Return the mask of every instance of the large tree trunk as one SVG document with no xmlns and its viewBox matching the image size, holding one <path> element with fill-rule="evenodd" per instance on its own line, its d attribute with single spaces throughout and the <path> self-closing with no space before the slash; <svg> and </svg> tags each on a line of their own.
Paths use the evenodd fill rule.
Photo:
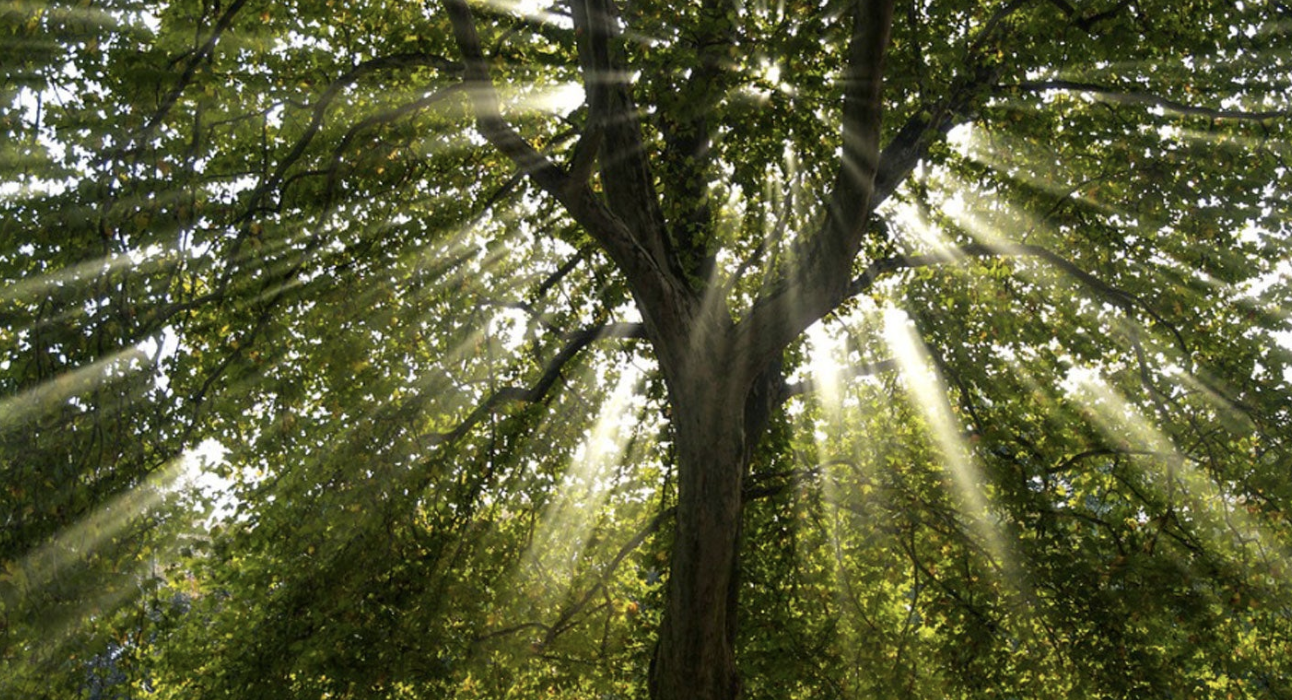
<svg viewBox="0 0 1292 700">
<path fill-rule="evenodd" d="M 619 42 L 620 20 L 614 1 L 584 0 L 571 5 L 588 103 L 588 122 L 574 150 L 571 168 L 560 167 L 514 130 L 504 118 L 467 0 L 443 0 L 464 62 L 463 79 L 471 99 L 480 133 L 556 200 L 614 262 L 630 286 L 669 388 L 677 446 L 679 497 L 667 603 L 650 678 L 651 695 L 657 700 L 732 700 L 741 694 L 733 650 L 736 627 L 737 576 L 743 478 L 766 419 L 779 371 L 766 367 L 810 324 L 831 311 L 850 293 L 852 264 L 863 242 L 879 158 L 882 64 L 891 24 L 894 0 L 857 0 L 844 74 L 840 163 L 821 229 L 795 237 L 792 272 L 760 291 L 759 298 L 736 322 L 727 305 L 725 282 L 709 278 L 700 290 L 694 275 L 710 270 L 711 245 L 719 243 L 703 182 L 710 176 L 708 111 L 731 86 L 722 77 L 722 56 L 733 40 L 725 3 L 706 0 L 694 29 L 702 94 L 698 100 L 668 107 L 677 128 L 667 130 L 662 160 L 680 167 L 683 187 L 663 189 L 680 215 L 666 221 L 647 143 L 643 138 L 629 70 Z M 599 152 L 601 193 L 592 185 L 592 155 Z"/>
<path fill-rule="evenodd" d="M 751 454 L 751 444 L 764 423 L 756 419 L 753 431 L 747 430 L 746 404 L 750 396 L 751 381 L 741 372 L 734 372 L 717 354 L 694 358 L 681 372 L 668 373 L 677 445 L 678 503 L 666 608 L 650 677 L 651 696 L 656 700 L 733 700 L 740 696 L 740 684 L 734 660 L 734 643 L 736 628 L 738 556 L 742 508 L 742 484 Z"/>
</svg>

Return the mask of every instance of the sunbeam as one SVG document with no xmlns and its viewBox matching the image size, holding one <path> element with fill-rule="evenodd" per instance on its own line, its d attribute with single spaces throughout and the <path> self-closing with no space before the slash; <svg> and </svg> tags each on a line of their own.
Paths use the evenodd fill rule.
<svg viewBox="0 0 1292 700">
<path fill-rule="evenodd" d="M 36 419 L 96 388 L 132 373 L 141 371 L 152 364 L 152 360 L 144 350 L 142 343 L 121 349 L 91 363 L 59 375 L 21 393 L 0 401 L 0 427 L 11 427 L 29 419 Z"/>
<path fill-rule="evenodd" d="M 970 447 L 963 436 L 964 431 L 948 403 L 946 385 L 914 330 L 909 316 L 901 309 L 889 308 L 883 311 L 883 329 L 884 337 L 899 365 L 906 388 L 926 423 L 949 471 L 959 499 L 962 513 L 967 517 L 974 532 L 980 537 L 996 560 L 1008 571 L 1012 560 L 993 521 L 983 489 L 984 478 L 973 459 Z"/>
<path fill-rule="evenodd" d="M 840 340 L 826 329 L 822 322 L 818 322 L 806 330 L 809 378 L 821 413 L 819 417 L 804 420 L 804 428 L 811 432 L 816 450 L 816 462 L 820 470 L 819 481 L 824 499 L 833 506 L 839 506 L 844 496 L 837 486 L 834 471 L 839 464 L 851 462 L 851 455 L 842 455 L 835 453 L 846 443 L 843 392 L 839 362 Z M 832 528 L 829 535 L 832 541 L 838 537 L 838 528 Z"/>
<path fill-rule="evenodd" d="M 189 529 L 209 514 L 200 495 L 195 502 L 186 495 L 201 487 L 194 480 L 200 472 L 203 458 L 198 451 L 187 451 L 164 464 L 131 489 L 103 503 L 39 547 L 0 569 L 0 603 L 8 620 L 29 626 L 37 636 L 21 647 L 9 646 L 6 653 L 19 653 L 26 662 L 34 665 L 82 663 L 85 640 L 101 632 L 100 625 L 162 585 L 167 571 L 184 556 L 181 551 L 190 540 L 155 535 L 160 527 L 168 533 Z M 0 674 L 0 695 L 6 695 L 22 680 Z"/>
<path fill-rule="evenodd" d="M 632 433 L 633 403 L 642 379 L 640 371 L 628 364 L 621 373 L 614 388 L 602 405 L 597 419 L 569 466 L 552 501 L 544 510 L 541 521 L 522 560 L 521 570 L 537 573 L 540 580 L 550 580 L 562 587 L 567 586 L 576 569 L 577 562 L 597 521 L 601 508 L 609 494 L 613 472 L 619 464 Z M 551 594 L 559 596 L 562 591 Z"/>
<path fill-rule="evenodd" d="M 46 273 L 15 280 L 0 288 L 0 302 L 30 303 L 47 294 L 53 289 L 68 285 L 86 282 L 89 278 L 126 268 L 135 267 L 148 261 L 155 256 L 148 252 L 116 254 L 90 260 Z"/>
<path fill-rule="evenodd" d="M 1167 511 L 1197 524 L 1197 534 L 1218 544 L 1222 533 L 1228 533 L 1228 545 L 1242 552 L 1249 544 L 1255 546 L 1263 559 L 1289 560 L 1289 551 L 1242 507 L 1243 503 L 1207 472 L 1203 465 L 1177 448 L 1176 444 L 1105 380 L 1096 369 L 1073 367 L 1062 385 L 1090 421 L 1116 446 L 1144 456 L 1136 463 L 1152 471 L 1148 473 L 1160 496 L 1165 498 Z"/>
<path fill-rule="evenodd" d="M 69 570 L 92 561 L 107 550 L 118 547 L 126 530 L 151 513 L 179 488 L 188 487 L 185 478 L 192 476 L 196 459 L 188 452 L 163 465 L 140 484 L 108 501 L 37 549 L 15 562 L 10 562 L 2 574 L 16 598 L 3 602 L 13 610 L 21 610 L 29 598 L 59 587 Z M 106 592 L 102 595 L 78 600 L 76 609 L 69 614 L 58 615 L 64 628 L 48 630 L 51 641 L 60 639 L 86 616 L 110 609 L 128 598 L 132 589 Z M 139 577 L 133 590 L 138 592 Z"/>
<path fill-rule="evenodd" d="M 825 420 L 829 430 L 836 431 L 841 428 L 843 409 L 840 370 L 838 358 L 839 340 L 828 332 L 823 323 L 818 322 L 806 330 L 809 352 L 809 364 L 815 393 L 823 410 Z"/>
</svg>

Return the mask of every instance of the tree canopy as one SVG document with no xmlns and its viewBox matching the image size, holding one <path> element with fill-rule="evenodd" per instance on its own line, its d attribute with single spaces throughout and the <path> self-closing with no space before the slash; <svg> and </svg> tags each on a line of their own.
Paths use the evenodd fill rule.
<svg viewBox="0 0 1292 700">
<path fill-rule="evenodd" d="M 520 1 L 10 0 L 0 11 L 0 696 L 41 698 L 1289 698 L 1292 673 L 1292 354 L 1289 350 L 1292 7 L 1276 0 L 884 0 Z"/>
</svg>

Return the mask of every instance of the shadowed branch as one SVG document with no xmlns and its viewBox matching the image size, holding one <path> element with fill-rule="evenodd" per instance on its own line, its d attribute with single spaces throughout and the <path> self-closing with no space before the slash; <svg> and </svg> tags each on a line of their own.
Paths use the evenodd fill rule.
<svg viewBox="0 0 1292 700">
<path fill-rule="evenodd" d="M 1215 119 L 1259 121 L 1291 117 L 1292 111 L 1279 110 L 1252 111 L 1214 108 L 1187 104 L 1149 93 L 1125 91 L 1093 83 L 1063 80 L 1048 80 L 1044 81 L 1026 81 L 1010 85 L 997 86 L 999 91 L 1023 91 L 1030 92 L 1063 91 L 1088 93 L 1117 104 L 1157 107 L 1171 113 Z"/>
<path fill-rule="evenodd" d="M 962 262 L 970 259 L 990 257 L 1035 257 L 1064 272 L 1101 297 L 1123 309 L 1139 308 L 1171 332 L 1182 352 L 1188 354 L 1187 345 L 1176 327 L 1165 319 L 1142 298 L 1107 283 L 1047 248 L 1038 245 L 1001 242 L 997 243 L 976 243 L 922 255 L 889 257 L 872 262 L 849 286 L 849 296 L 855 296 L 869 290 L 880 277 L 891 272 Z"/>
<path fill-rule="evenodd" d="M 518 134 L 503 117 L 499 98 L 491 78 L 472 14 L 465 0 L 443 0 L 465 68 L 464 78 L 480 134 L 548 194 L 557 200 L 610 257 L 625 274 L 649 326 L 656 328 L 686 323 L 690 314 L 682 281 L 668 272 L 669 264 L 662 252 L 662 232 L 651 227 L 649 221 L 623 218 L 623 212 L 639 211 L 645 205 L 640 202 L 626 204 L 618 211 L 613 209 L 584 182 L 577 182 Z M 603 143 L 602 152 L 615 145 Z M 612 16 L 602 12 L 603 22 Z"/>
<path fill-rule="evenodd" d="M 452 430 L 428 436 L 430 444 L 437 445 L 455 442 L 463 437 L 482 421 L 508 403 L 535 403 L 543 400 L 562 375 L 565 368 L 581 351 L 596 341 L 607 338 L 634 339 L 645 338 L 642 324 L 624 323 L 615 323 L 607 325 L 591 327 L 567 334 L 566 343 L 546 365 L 542 374 L 532 386 L 526 387 L 511 386 L 499 388 L 476 407 Z"/>
<path fill-rule="evenodd" d="M 482 136 L 547 191 L 555 194 L 565 192 L 568 180 L 566 174 L 517 133 L 502 116 L 500 100 L 492 81 L 472 14 L 464 0 L 445 0 L 443 4 L 452 23 L 454 36 L 465 66 L 464 81 L 468 89 L 478 128 Z"/>
<path fill-rule="evenodd" d="M 647 160 L 637 112 L 628 81 L 629 71 L 619 43 L 618 16 L 614 3 L 607 0 L 576 0 L 571 3 L 580 65 L 588 107 L 587 124 L 574 152 L 572 171 L 573 186 L 585 186 L 596 160 L 600 161 L 602 184 L 610 210 L 630 225 L 661 267 L 667 267 L 663 219 L 653 178 Z"/>
<path fill-rule="evenodd" d="M 864 0 L 857 3 L 846 68 L 843 73 L 842 154 L 834 184 L 827 198 L 825 224 L 796 247 L 796 266 L 789 279 L 760 298 L 738 330 L 756 365 L 762 364 L 848 295 L 850 270 L 866 232 L 880 159 L 879 139 L 882 116 L 882 75 L 893 15 L 893 0 Z"/>
</svg>

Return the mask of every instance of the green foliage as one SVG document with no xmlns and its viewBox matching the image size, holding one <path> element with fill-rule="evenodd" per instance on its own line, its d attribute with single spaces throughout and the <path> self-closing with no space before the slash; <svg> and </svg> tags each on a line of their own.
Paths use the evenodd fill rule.
<svg viewBox="0 0 1292 700">
<path fill-rule="evenodd" d="M 642 697 L 664 604 L 676 493 L 671 404 L 624 276 L 564 211 L 477 134 L 450 21 L 436 2 L 7 2 L 0 20 L 0 542 L 0 696 L 41 698 L 304 698 Z M 788 347 L 785 388 L 745 483 L 737 654 L 747 698 L 1286 698 L 1292 651 L 1289 308 L 1289 20 L 1281 2 L 899 2 L 886 66 L 884 143 L 919 156 L 873 219 L 855 269 L 894 262 L 825 320 L 839 375 L 812 374 L 820 348 Z M 693 283 L 738 318 L 795 264 L 793 244 L 820 228 L 841 145 L 839 118 L 851 3 L 837 2 L 664 3 L 623 2 L 625 53 L 663 212 Z M 507 120 L 540 152 L 562 167 L 574 163 L 589 109 L 561 97 L 583 81 L 568 10 L 498 2 L 474 10 Z M 905 309 L 957 430 L 942 433 L 908 366 L 855 377 L 849 371 L 894 358 L 884 318 Z M 1003 242 L 1041 247 L 1056 258 L 1024 254 L 924 256 Z M 223 490 L 189 483 L 203 441 L 225 449 L 205 466 Z M 958 448 L 987 507 L 979 514 L 951 468 Z"/>
</svg>

